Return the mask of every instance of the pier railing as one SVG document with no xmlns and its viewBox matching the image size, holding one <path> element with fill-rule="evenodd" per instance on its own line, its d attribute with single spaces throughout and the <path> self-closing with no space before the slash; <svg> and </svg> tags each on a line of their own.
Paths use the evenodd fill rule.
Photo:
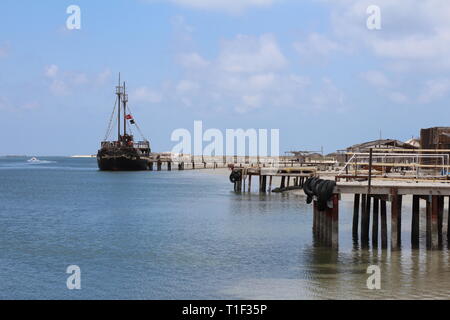
<svg viewBox="0 0 450 320">
<path fill-rule="evenodd" d="M 446 179 L 449 177 L 450 167 L 450 155 L 446 153 L 424 153 L 420 150 L 416 153 L 388 152 L 390 153 L 374 151 L 370 153 L 347 153 L 352 156 L 345 164 L 336 177 L 337 180 L 344 178 L 348 180 L 361 180 L 374 178 L 409 179 L 426 179 L 424 180 Z"/>
</svg>

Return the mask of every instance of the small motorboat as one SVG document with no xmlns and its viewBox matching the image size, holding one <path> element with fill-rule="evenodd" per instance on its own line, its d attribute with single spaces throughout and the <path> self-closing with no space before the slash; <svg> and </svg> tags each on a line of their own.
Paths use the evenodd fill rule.
<svg viewBox="0 0 450 320">
<path fill-rule="evenodd" d="M 35 157 L 30 158 L 32 159 L 26 160 L 31 163 L 36 163 L 41 161 L 39 160 Z"/>
</svg>

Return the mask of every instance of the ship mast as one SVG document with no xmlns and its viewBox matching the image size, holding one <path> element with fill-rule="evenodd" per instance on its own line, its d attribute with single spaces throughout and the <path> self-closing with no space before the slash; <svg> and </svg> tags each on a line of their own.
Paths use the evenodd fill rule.
<svg viewBox="0 0 450 320">
<path fill-rule="evenodd" d="M 123 91 L 123 87 L 121 86 L 120 77 L 120 72 L 119 74 L 119 80 L 118 85 L 116 88 L 116 94 L 118 97 L 118 141 L 121 141 L 121 103 L 122 99 L 121 99 Z"/>
<path fill-rule="evenodd" d="M 126 113 L 126 105 L 128 101 L 128 94 L 126 94 L 126 85 L 124 81 L 123 86 L 123 99 L 122 97 L 123 105 L 123 120 L 124 132 L 124 136 L 127 134 L 126 129 L 127 120 Z"/>
</svg>

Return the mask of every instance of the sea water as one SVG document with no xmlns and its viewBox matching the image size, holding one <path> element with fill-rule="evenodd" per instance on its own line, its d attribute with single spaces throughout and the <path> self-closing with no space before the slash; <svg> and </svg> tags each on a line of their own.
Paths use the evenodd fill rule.
<svg viewBox="0 0 450 320">
<path fill-rule="evenodd" d="M 421 249 L 413 250 L 410 246 L 410 214 L 404 214 L 402 250 L 360 249 L 351 238 L 352 202 L 342 201 L 340 209 L 340 244 L 338 250 L 324 248 L 314 243 L 312 232 L 312 210 L 303 196 L 296 194 L 235 194 L 225 172 L 219 170 L 156 172 L 100 172 L 94 159 L 78 159 L 59 157 L 41 157 L 42 163 L 29 163 L 27 158 L 0 158 L 0 299 L 357 299 L 450 298 L 450 263 L 447 249 L 432 252 L 422 248 L 425 235 L 421 234 Z M 80 269 L 81 290 L 68 290 L 66 267 L 76 264 Z M 372 291 L 367 285 L 369 266 L 379 266 L 382 289 Z"/>
</svg>

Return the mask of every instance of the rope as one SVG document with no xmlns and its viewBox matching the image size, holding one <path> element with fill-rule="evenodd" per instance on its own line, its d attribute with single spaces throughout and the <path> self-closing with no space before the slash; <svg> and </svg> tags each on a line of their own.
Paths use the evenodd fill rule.
<svg viewBox="0 0 450 320">
<path fill-rule="evenodd" d="M 143 140 L 144 141 L 148 141 L 143 134 L 135 119 L 133 117 L 133 119 L 135 123 L 134 123 L 140 135 Z M 129 112 L 129 114 L 133 114 L 128 104 L 127 107 L 127 108 Z"/>
<path fill-rule="evenodd" d="M 111 115 L 110 118 L 109 122 L 105 136 L 104 141 L 108 141 L 107 140 L 111 133 L 112 129 L 112 123 L 114 116 L 117 105 L 117 98 L 116 98 L 113 110 Z"/>
</svg>

